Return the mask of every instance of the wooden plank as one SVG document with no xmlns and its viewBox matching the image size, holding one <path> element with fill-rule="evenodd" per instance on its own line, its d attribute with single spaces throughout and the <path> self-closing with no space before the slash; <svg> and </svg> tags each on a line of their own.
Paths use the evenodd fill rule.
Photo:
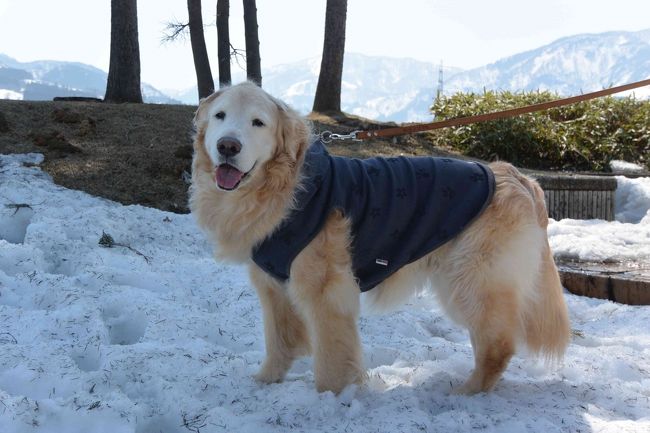
<svg viewBox="0 0 650 433">
<path fill-rule="evenodd" d="M 562 285 L 573 294 L 595 298 L 606 299 L 617 302 L 632 305 L 650 305 L 650 279 L 646 276 L 642 276 L 632 277 L 628 276 L 610 275 L 605 269 L 601 272 L 594 270 L 584 271 L 569 269 L 559 265 L 559 273 Z"/>
<path fill-rule="evenodd" d="M 614 195 L 612 191 L 607 191 L 605 192 L 606 196 L 606 214 L 605 219 L 608 221 L 613 221 L 614 219 L 614 199 L 613 195 Z"/>
<path fill-rule="evenodd" d="M 578 209 L 576 218 L 579 219 L 585 219 L 585 210 L 583 204 L 586 191 L 577 191 L 577 209 Z"/>
<path fill-rule="evenodd" d="M 567 190 L 563 190 L 561 191 L 562 199 L 562 218 L 567 218 L 569 217 L 568 210 L 568 192 Z"/>
<path fill-rule="evenodd" d="M 579 219 L 592 219 L 596 218 L 610 221 L 614 219 L 614 190 L 606 189 L 602 190 L 570 189 L 549 189 L 544 191 L 544 197 L 549 217 L 558 220 L 566 218 Z"/>
<path fill-rule="evenodd" d="M 562 173 L 540 173 L 534 176 L 543 189 L 564 190 L 615 190 L 617 184 L 615 178 L 610 176 L 602 176 L 582 175 Z"/>
<path fill-rule="evenodd" d="M 562 285 L 573 294 L 601 299 L 609 299 L 608 276 L 590 275 L 579 272 L 575 272 L 560 270 L 559 272 Z"/>
<path fill-rule="evenodd" d="M 645 281 L 621 278 L 622 279 L 612 278 L 613 299 L 617 302 L 633 305 L 650 305 L 650 283 Z"/>
<path fill-rule="evenodd" d="M 553 218 L 554 219 L 556 219 L 556 215 L 554 211 L 555 205 L 555 191 L 550 189 L 549 194 L 549 199 L 547 202 L 548 209 L 547 210 L 549 214 L 549 216 Z"/>
</svg>

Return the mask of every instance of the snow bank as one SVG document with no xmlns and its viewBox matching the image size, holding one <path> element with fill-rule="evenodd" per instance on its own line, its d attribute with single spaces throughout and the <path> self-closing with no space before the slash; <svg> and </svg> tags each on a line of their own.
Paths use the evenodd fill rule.
<svg viewBox="0 0 650 433">
<path fill-rule="evenodd" d="M 0 99 L 19 100 L 23 100 L 23 95 L 22 93 L 11 90 L 5 89 L 0 89 Z"/>
<path fill-rule="evenodd" d="M 630 179 L 623 176 L 617 176 L 617 188 L 615 200 L 615 206 L 616 220 L 626 223 L 639 223 L 650 217 L 650 178 L 644 178 Z M 644 224 L 649 223 L 645 220 Z"/>
<path fill-rule="evenodd" d="M 638 263 L 650 263 L 650 178 L 643 178 L 631 179 L 621 176 L 617 176 L 617 187 L 615 199 L 615 222 L 608 222 L 601 220 L 578 220 L 566 219 L 559 221 L 551 220 L 549 226 L 549 240 L 556 257 L 585 261 L 608 262 L 619 262 L 634 261 Z"/>
<path fill-rule="evenodd" d="M 38 156 L 0 156 L 0 416 L 0 432 L 108 432 L 320 432 L 324 431 L 379 432 L 439 431 L 648 432 L 650 426 L 650 309 L 566 295 L 576 335 L 563 364 L 555 372 L 530 359 L 516 356 L 495 391 L 489 395 L 455 396 L 452 392 L 472 370 L 472 350 L 466 333 L 446 319 L 433 297 L 424 295 L 392 315 L 361 318 L 360 325 L 369 380 L 365 387 L 349 387 L 340 395 L 315 392 L 311 359 L 297 361 L 285 383 L 261 386 L 251 379 L 263 358 L 263 332 L 259 305 L 243 268 L 213 261 L 210 248 L 189 215 L 178 215 L 138 206 L 125 206 L 54 185 L 46 174 L 22 163 L 39 161 Z M 148 257 L 150 261 L 126 247 L 104 248 L 97 245 L 103 231 Z M 571 236 L 573 226 L 558 222 L 551 227 Z M 574 230 L 591 231 L 595 226 L 576 226 Z"/>
<path fill-rule="evenodd" d="M 612 172 L 619 173 L 639 173 L 645 171 L 644 167 L 635 163 L 633 163 L 621 160 L 611 160 L 609 164 L 610 168 L 611 168 Z"/>
</svg>

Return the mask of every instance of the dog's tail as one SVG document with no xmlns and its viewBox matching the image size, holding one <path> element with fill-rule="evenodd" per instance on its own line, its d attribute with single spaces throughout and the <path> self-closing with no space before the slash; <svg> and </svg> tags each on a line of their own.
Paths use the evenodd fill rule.
<svg viewBox="0 0 650 433">
<path fill-rule="evenodd" d="M 527 346 L 530 351 L 541 356 L 548 362 L 555 362 L 561 359 L 570 340 L 570 324 L 567 307 L 564 299 L 563 290 L 547 237 L 545 235 L 540 267 L 535 286 L 536 294 L 535 298 L 524 313 L 525 333 Z M 537 183 L 527 179 L 529 189 L 533 196 L 538 222 L 546 234 L 548 221 L 543 192 Z"/>
</svg>

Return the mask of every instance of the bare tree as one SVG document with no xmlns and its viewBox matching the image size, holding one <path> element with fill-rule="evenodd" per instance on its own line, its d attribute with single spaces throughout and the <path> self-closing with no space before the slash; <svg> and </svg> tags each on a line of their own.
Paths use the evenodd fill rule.
<svg viewBox="0 0 650 433">
<path fill-rule="evenodd" d="M 218 47 L 219 87 L 227 86 L 231 84 L 231 72 L 230 68 L 231 54 L 231 47 L 229 37 L 229 0 L 218 0 L 216 8 L 216 19 Z"/>
<path fill-rule="evenodd" d="M 138 32 L 137 9 L 136 0 L 111 0 L 111 39 L 109 71 L 105 96 L 105 101 L 118 103 L 127 102 L 142 103 L 142 99 L 140 75 L 140 62 Z"/>
<path fill-rule="evenodd" d="M 192 50 L 197 80 L 199 98 L 205 98 L 214 92 L 214 82 L 211 70 L 204 36 L 202 15 L 201 4 L 201 0 L 187 0 L 188 10 L 190 35 Z"/>
<path fill-rule="evenodd" d="M 319 78 L 313 108 L 314 112 L 341 112 L 341 86 L 344 56 L 347 4 L 347 0 L 327 0 L 326 10 L 324 43 Z"/>
<path fill-rule="evenodd" d="M 180 39 L 184 39 L 188 31 L 189 27 L 189 22 L 170 21 L 166 23 L 165 31 L 161 40 L 164 43 L 173 42 L 180 38 Z"/>
<path fill-rule="evenodd" d="M 260 86 L 262 85 L 261 66 L 259 47 L 258 29 L 256 4 L 255 0 L 243 0 L 245 34 L 246 54 L 247 78 Z"/>
<path fill-rule="evenodd" d="M 217 5 L 216 20 L 218 47 L 218 65 L 219 87 L 227 86 L 231 84 L 231 61 L 233 56 L 239 65 L 241 58 L 244 62 L 246 58 L 244 50 L 238 49 L 232 46 L 229 37 L 229 0 L 218 0 Z M 166 22 L 166 27 L 162 39 L 163 42 L 172 42 L 184 38 L 187 34 L 189 28 L 191 33 L 191 24 L 188 22 L 174 21 Z M 192 43 L 194 58 L 196 68 L 197 57 L 193 41 Z M 200 1 L 188 0 L 188 12 L 190 9 L 190 3 L 200 3 Z M 203 41 L 202 46 L 206 43 L 203 35 L 199 36 Z M 197 81 L 201 80 L 200 79 L 197 70 Z M 209 60 L 206 61 L 209 66 Z"/>
</svg>

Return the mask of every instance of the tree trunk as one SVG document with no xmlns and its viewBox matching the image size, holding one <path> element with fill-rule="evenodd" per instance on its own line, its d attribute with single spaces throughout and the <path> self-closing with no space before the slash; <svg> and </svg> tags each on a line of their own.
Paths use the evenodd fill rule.
<svg viewBox="0 0 650 433">
<path fill-rule="evenodd" d="M 111 0 L 111 39 L 109 71 L 105 96 L 105 101 L 118 103 L 127 102 L 142 103 L 142 99 L 140 75 L 140 65 L 137 12 L 136 0 Z"/>
<path fill-rule="evenodd" d="M 341 112 L 341 88 L 345 43 L 347 0 L 327 0 L 323 51 L 319 76 L 313 108 L 314 112 Z"/>
<path fill-rule="evenodd" d="M 245 33 L 246 56 L 247 72 L 247 79 L 255 83 L 259 86 L 262 86 L 261 65 L 259 47 L 257 16 L 256 4 L 255 0 L 243 0 Z"/>
<path fill-rule="evenodd" d="M 230 62 L 231 58 L 230 53 L 229 28 L 229 0 L 217 0 L 217 14 L 216 19 L 218 47 L 219 88 L 226 86 L 231 85 L 231 77 Z"/>
<path fill-rule="evenodd" d="M 187 0 L 189 19 L 190 36 L 193 56 L 197 80 L 199 99 L 205 98 L 214 92 L 214 82 L 211 70 L 204 36 L 201 4 L 201 0 Z"/>
</svg>

